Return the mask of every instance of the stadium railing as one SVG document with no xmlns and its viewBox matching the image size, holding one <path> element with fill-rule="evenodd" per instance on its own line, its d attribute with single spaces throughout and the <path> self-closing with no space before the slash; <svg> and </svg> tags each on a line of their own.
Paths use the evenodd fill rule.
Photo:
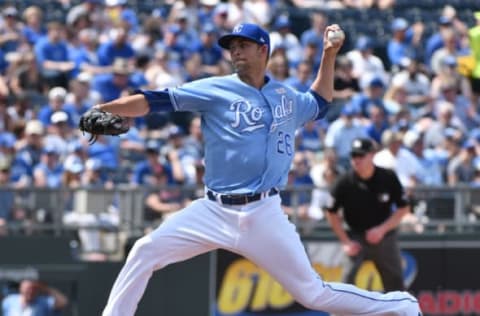
<svg viewBox="0 0 480 316">
<path fill-rule="evenodd" d="M 22 189 L 0 188 L 0 208 L 7 208 L 10 214 L 6 225 L 2 230 L 4 234 L 15 235 L 26 235 L 45 234 L 58 236 L 70 235 L 75 239 L 79 231 L 95 230 L 115 236 L 122 235 L 127 238 L 137 238 L 161 222 L 161 217 L 154 222 L 145 219 L 145 197 L 152 192 L 175 190 L 181 192 L 181 197 L 194 198 L 202 195 L 203 188 L 188 186 L 173 186 L 158 188 L 122 186 L 118 185 L 112 189 L 82 188 L 72 190 L 63 188 L 59 189 L 46 189 L 34 188 Z M 417 221 L 416 225 L 422 229 L 399 229 L 406 234 L 438 234 L 449 233 L 460 234 L 480 231 L 480 188 L 465 185 L 452 187 L 447 186 L 435 187 L 420 186 L 413 190 L 412 201 L 412 209 Z M 311 186 L 286 187 L 285 191 L 290 192 L 293 212 L 290 216 L 292 221 L 296 224 L 301 234 L 313 236 L 331 234 L 331 228 L 325 220 L 306 220 L 297 216 L 299 194 L 311 193 L 315 188 Z M 117 238 L 107 252 L 116 252 L 121 245 Z"/>
</svg>

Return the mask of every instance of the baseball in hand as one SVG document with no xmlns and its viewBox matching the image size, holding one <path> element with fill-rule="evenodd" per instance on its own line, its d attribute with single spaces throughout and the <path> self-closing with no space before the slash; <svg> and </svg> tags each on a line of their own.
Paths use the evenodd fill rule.
<svg viewBox="0 0 480 316">
<path fill-rule="evenodd" d="M 331 42 L 335 42 L 343 40 L 345 38 L 345 34 L 343 30 L 336 30 L 332 31 L 329 31 L 327 35 L 327 39 Z"/>
</svg>

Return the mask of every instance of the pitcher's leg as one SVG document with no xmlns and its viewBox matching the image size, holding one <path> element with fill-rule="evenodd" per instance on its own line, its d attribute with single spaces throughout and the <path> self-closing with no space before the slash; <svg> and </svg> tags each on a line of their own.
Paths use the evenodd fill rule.
<svg viewBox="0 0 480 316">
<path fill-rule="evenodd" d="M 154 231 L 138 240 L 134 245 L 129 254 L 125 264 L 121 270 L 113 286 L 106 306 L 103 312 L 102 316 L 133 316 L 150 278 L 153 272 L 170 264 L 187 259 L 214 249 L 228 242 L 220 236 L 218 218 L 199 200 L 170 218 Z"/>
<path fill-rule="evenodd" d="M 242 254 L 263 268 L 273 277 L 300 303 L 310 309 L 329 312 L 338 315 L 394 315 L 417 316 L 418 312 L 418 303 L 412 296 L 405 292 L 395 292 L 384 294 L 362 290 L 352 285 L 337 283 L 328 283 L 323 281 L 313 269 L 293 224 L 291 224 L 278 206 L 272 203 L 264 205 L 263 214 L 250 218 L 248 231 L 243 234 L 237 251 Z"/>
</svg>

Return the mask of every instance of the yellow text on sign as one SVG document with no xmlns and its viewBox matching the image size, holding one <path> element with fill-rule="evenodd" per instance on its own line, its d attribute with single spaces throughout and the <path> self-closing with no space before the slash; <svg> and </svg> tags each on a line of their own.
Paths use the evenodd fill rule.
<svg viewBox="0 0 480 316">
<path fill-rule="evenodd" d="M 228 267 L 223 278 L 219 291 L 218 298 L 218 309 L 221 314 L 234 314 L 248 309 L 252 311 L 261 311 L 268 308 L 280 310 L 293 304 L 295 299 L 277 282 L 267 273 L 246 259 L 239 259 L 232 262 Z M 325 281 L 340 281 L 342 274 L 342 266 L 328 267 L 317 263 L 312 266 Z"/>
</svg>

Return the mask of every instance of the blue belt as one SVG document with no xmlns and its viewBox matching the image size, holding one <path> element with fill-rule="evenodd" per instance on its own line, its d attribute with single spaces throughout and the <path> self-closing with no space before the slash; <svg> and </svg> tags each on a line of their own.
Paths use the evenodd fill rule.
<svg viewBox="0 0 480 316">
<path fill-rule="evenodd" d="M 206 194 L 209 200 L 218 202 L 222 204 L 231 205 L 242 205 L 257 201 L 266 197 L 272 196 L 278 194 L 280 190 L 273 188 L 265 192 L 260 193 L 238 194 L 224 194 L 216 193 L 208 189 Z"/>
</svg>

